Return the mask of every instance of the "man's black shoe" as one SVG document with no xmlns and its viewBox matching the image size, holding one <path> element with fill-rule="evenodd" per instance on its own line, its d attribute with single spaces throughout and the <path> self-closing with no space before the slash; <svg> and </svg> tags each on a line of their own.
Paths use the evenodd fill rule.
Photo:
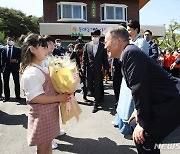
<svg viewBox="0 0 180 154">
<path fill-rule="evenodd" d="M 94 106 L 93 111 L 92 109 L 92 113 L 96 113 L 98 110 L 97 106 Z"/>
<path fill-rule="evenodd" d="M 15 98 L 18 100 L 22 99 L 21 98 L 20 96 Z"/>
<path fill-rule="evenodd" d="M 92 97 L 94 97 L 94 93 L 93 95 L 90 91 L 89 93 L 88 91 L 87 96 Z"/>
<path fill-rule="evenodd" d="M 10 98 L 4 98 L 3 102 L 6 102 L 10 100 Z"/>
<path fill-rule="evenodd" d="M 124 138 L 128 140 L 133 140 L 132 135 L 124 135 Z"/>
<path fill-rule="evenodd" d="M 100 100 L 100 102 L 104 102 L 104 97 L 101 97 Z"/>
<path fill-rule="evenodd" d="M 116 103 L 115 102 L 114 107 L 117 108 L 118 103 Z"/>
<path fill-rule="evenodd" d="M 83 99 L 87 101 L 88 100 L 86 96 L 83 96 Z"/>
<path fill-rule="evenodd" d="M 1 101 L 5 100 L 4 99 L 1 95 L 0 100 Z"/>
<path fill-rule="evenodd" d="M 95 102 L 94 107 L 92 111 L 92 113 L 96 113 L 98 110 L 99 102 Z"/>
</svg>

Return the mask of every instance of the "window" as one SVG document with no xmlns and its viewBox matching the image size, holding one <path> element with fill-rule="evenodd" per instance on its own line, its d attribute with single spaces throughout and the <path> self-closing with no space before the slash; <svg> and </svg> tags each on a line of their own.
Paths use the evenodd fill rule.
<svg viewBox="0 0 180 154">
<path fill-rule="evenodd" d="M 114 19 L 114 7 L 112 6 L 107 6 L 106 9 L 106 18 L 109 19 Z"/>
<path fill-rule="evenodd" d="M 83 19 L 86 20 L 87 20 L 87 10 L 86 6 L 83 6 Z"/>
<path fill-rule="evenodd" d="M 81 19 L 81 6 L 75 5 L 73 7 L 73 18 L 80 19 Z"/>
<path fill-rule="evenodd" d="M 63 7 L 62 11 L 63 9 L 63 18 L 72 18 L 72 10 L 71 5 L 65 5 L 64 3 Z"/>
<path fill-rule="evenodd" d="M 123 15 L 123 11 L 122 7 L 116 7 L 115 9 L 116 19 L 120 20 L 123 19 L 122 13 Z"/>
<path fill-rule="evenodd" d="M 104 7 L 101 7 L 101 20 L 104 20 Z"/>
<path fill-rule="evenodd" d="M 127 7 L 126 5 L 118 4 L 102 4 L 100 10 L 101 8 L 101 22 L 127 22 Z"/>
<path fill-rule="evenodd" d="M 59 20 L 60 18 L 61 20 L 61 6 L 59 4 L 57 10 L 59 10 L 58 12 L 58 16 L 57 14 Z"/>
<path fill-rule="evenodd" d="M 87 4 L 83 3 L 75 2 L 61 2 L 57 3 L 57 13 L 58 21 L 87 21 Z"/>
</svg>

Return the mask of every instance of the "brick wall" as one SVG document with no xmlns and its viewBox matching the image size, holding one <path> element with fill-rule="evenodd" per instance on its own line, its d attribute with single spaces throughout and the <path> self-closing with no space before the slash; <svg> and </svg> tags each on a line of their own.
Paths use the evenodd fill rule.
<svg viewBox="0 0 180 154">
<path fill-rule="evenodd" d="M 139 20 L 139 0 L 110 0 L 112 1 L 106 0 L 94 0 L 94 1 L 96 5 L 96 18 L 93 18 L 91 15 L 91 7 L 92 1 L 88 0 L 71 0 L 71 2 L 82 2 L 87 4 L 87 23 L 101 23 L 100 20 L 100 5 L 104 3 L 119 4 L 124 4 L 128 6 L 127 19 L 130 20 Z M 44 20 L 45 23 L 54 23 L 58 22 L 57 19 L 57 5 L 56 3 L 61 1 L 61 0 L 43 0 L 43 4 Z M 64 2 L 68 2 L 70 1 L 64 0 L 62 0 Z"/>
</svg>

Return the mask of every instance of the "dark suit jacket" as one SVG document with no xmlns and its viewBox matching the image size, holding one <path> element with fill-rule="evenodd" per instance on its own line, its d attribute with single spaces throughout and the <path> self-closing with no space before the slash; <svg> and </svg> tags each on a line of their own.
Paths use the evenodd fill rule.
<svg viewBox="0 0 180 154">
<path fill-rule="evenodd" d="M 4 47 L 1 48 L 0 46 L 0 71 L 2 68 L 2 54 Z"/>
<path fill-rule="evenodd" d="M 180 64 L 180 58 L 176 59 L 175 63 L 178 65 Z"/>
<path fill-rule="evenodd" d="M 115 69 L 114 73 L 117 74 L 115 73 L 119 74 L 119 77 L 122 76 L 121 69 L 121 62 L 118 60 L 120 59 L 114 58 L 113 63 L 113 65 Z"/>
<path fill-rule="evenodd" d="M 122 54 L 122 71 L 126 81 L 127 85 L 132 91 L 133 98 L 135 103 L 135 108 L 137 109 L 137 113 L 140 126 L 150 133 L 156 133 L 165 129 L 171 129 L 180 122 L 180 79 L 174 77 L 169 74 L 162 68 L 152 59 L 141 51 L 139 48 L 134 45 L 127 45 L 124 50 Z"/>
<path fill-rule="evenodd" d="M 114 58 L 113 63 L 114 69 L 115 69 L 113 77 L 113 85 L 115 97 L 117 102 L 118 102 L 119 98 L 121 84 L 122 78 L 121 66 L 121 62 L 118 60 L 120 59 Z"/>
<path fill-rule="evenodd" d="M 93 51 L 93 45 L 92 41 L 90 42 L 85 44 L 85 49 L 83 53 L 82 64 L 82 69 L 85 70 L 87 69 L 87 74 L 95 73 L 100 74 L 101 74 L 102 67 L 103 65 L 104 70 L 106 70 L 107 72 L 109 65 L 108 66 L 107 52 L 105 48 L 104 49 L 104 44 L 100 42 L 99 43 L 99 44 L 96 55 L 95 56 L 94 58 Z"/>
<path fill-rule="evenodd" d="M 150 41 L 148 42 L 149 44 L 149 56 L 155 60 L 157 60 L 158 56 L 158 47 L 154 42 Z"/>
<path fill-rule="evenodd" d="M 77 67 L 80 72 L 81 69 L 81 64 L 82 62 L 80 60 L 80 55 L 76 52 L 72 52 L 70 56 L 70 59 L 74 59 L 76 61 Z M 81 56 L 82 56 L 82 55 L 81 54 Z"/>
<path fill-rule="evenodd" d="M 63 47 L 59 48 L 61 49 L 55 48 L 53 52 L 53 56 L 57 56 L 55 55 L 60 56 L 64 56 L 66 51 Z"/>
<path fill-rule="evenodd" d="M 13 45 L 13 50 L 12 52 L 11 59 L 16 59 L 16 63 L 13 63 L 11 66 L 12 70 L 19 70 L 20 66 L 21 58 L 21 48 L 14 46 Z M 4 72 L 5 69 L 11 65 L 8 63 L 7 50 L 7 46 L 5 46 L 2 50 L 2 71 Z"/>
</svg>

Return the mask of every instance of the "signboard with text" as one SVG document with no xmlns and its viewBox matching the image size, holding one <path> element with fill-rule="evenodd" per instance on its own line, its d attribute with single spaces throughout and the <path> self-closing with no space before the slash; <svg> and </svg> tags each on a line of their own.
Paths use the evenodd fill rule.
<svg viewBox="0 0 180 154">
<path fill-rule="evenodd" d="M 107 25 L 109 24 L 104 25 L 106 24 L 98 24 L 100 25 L 94 24 L 78 24 L 80 25 L 76 24 L 78 25 L 71 25 L 71 36 L 91 36 L 91 32 L 95 30 L 95 29 L 99 29 L 101 31 L 101 35 L 103 35 L 103 34 L 107 29 L 108 28 L 112 26 L 115 26 L 115 24 L 111 25 L 112 24 Z"/>
</svg>

